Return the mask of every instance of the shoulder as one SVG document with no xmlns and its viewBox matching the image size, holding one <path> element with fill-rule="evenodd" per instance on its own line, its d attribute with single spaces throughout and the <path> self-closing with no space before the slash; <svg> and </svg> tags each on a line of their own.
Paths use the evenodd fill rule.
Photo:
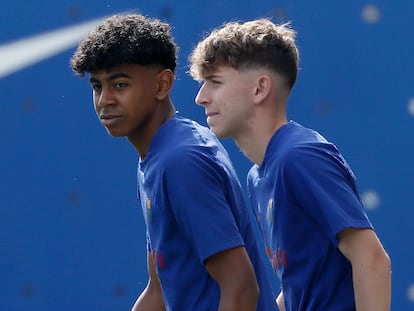
<svg viewBox="0 0 414 311">
<path fill-rule="evenodd" d="M 313 130 L 304 128 L 304 129 L 296 132 L 289 136 L 284 142 L 283 147 L 279 148 L 279 153 L 276 155 L 277 159 L 277 164 L 280 169 L 284 170 L 285 174 L 290 174 L 292 177 L 303 174 L 307 172 L 311 173 L 315 173 L 318 175 L 324 171 L 332 171 L 344 166 L 346 163 L 336 146 L 332 143 L 328 141 L 321 135 L 317 132 Z"/>
<path fill-rule="evenodd" d="M 159 153 L 153 155 L 158 158 L 157 163 L 167 172 L 175 172 L 179 170 L 185 172 L 196 171 L 216 171 L 224 168 L 233 169 L 231 161 L 226 150 L 214 134 L 208 128 L 197 123 L 196 121 L 179 116 L 175 116 L 168 128 L 164 129 L 162 150 L 158 149 Z"/>
<path fill-rule="evenodd" d="M 185 138 L 170 145 L 169 150 L 164 150 L 162 158 L 164 168 L 166 172 L 174 172 L 178 171 L 196 174 L 199 172 L 206 173 L 210 172 L 210 174 L 217 170 L 224 165 L 230 162 L 227 153 L 223 153 L 222 146 L 211 140 L 193 133 Z"/>
</svg>

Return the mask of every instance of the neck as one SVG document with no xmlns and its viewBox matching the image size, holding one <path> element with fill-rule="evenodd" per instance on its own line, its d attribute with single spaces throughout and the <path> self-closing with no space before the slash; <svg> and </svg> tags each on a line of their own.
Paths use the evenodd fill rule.
<svg viewBox="0 0 414 311">
<path fill-rule="evenodd" d="M 268 122 L 264 121 L 257 120 L 257 122 L 253 122 L 251 126 L 247 131 L 247 133 L 234 138 L 236 144 L 243 152 L 248 159 L 254 163 L 260 166 L 263 162 L 268 145 L 271 139 L 276 132 L 279 128 L 287 123 L 287 119 L 285 115 L 282 117 L 276 118 L 267 118 Z"/>
<path fill-rule="evenodd" d="M 154 114 L 152 118 L 147 121 L 146 124 L 136 130 L 136 134 L 134 135 L 128 136 L 128 139 L 134 147 L 138 153 L 141 159 L 145 158 L 148 152 L 150 144 L 153 138 L 160 127 L 171 118 L 175 114 L 176 110 L 174 106 L 171 102 L 168 102 L 167 107 L 163 106 L 162 110 Z"/>
<path fill-rule="evenodd" d="M 277 92 L 272 92 L 265 98 L 254 106 L 254 110 L 249 121 L 245 123 L 246 125 L 243 131 L 238 137 L 234 137 L 236 143 L 241 149 L 249 160 L 260 166 L 263 162 L 268 145 L 271 139 L 278 129 L 287 123 L 286 109 L 288 98 L 288 93 L 284 88 L 279 88 Z"/>
</svg>

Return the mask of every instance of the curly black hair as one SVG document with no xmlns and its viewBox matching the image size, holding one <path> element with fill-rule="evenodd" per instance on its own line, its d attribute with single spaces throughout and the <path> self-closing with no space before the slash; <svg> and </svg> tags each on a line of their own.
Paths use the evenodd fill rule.
<svg viewBox="0 0 414 311">
<path fill-rule="evenodd" d="M 70 61 L 71 68 L 77 74 L 82 76 L 87 72 L 112 68 L 112 67 L 123 64 L 158 65 L 166 69 L 171 69 L 174 73 L 177 63 L 177 56 L 178 48 L 170 32 L 171 28 L 167 23 L 162 22 L 158 19 L 148 18 L 139 14 L 127 14 L 123 15 L 115 15 L 110 17 L 105 20 L 88 34 L 80 43 Z"/>
</svg>

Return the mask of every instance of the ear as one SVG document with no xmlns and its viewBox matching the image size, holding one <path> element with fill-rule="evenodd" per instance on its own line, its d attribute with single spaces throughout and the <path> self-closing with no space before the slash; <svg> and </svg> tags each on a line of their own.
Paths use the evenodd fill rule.
<svg viewBox="0 0 414 311">
<path fill-rule="evenodd" d="M 261 75 L 257 77 L 255 85 L 254 96 L 254 102 L 255 104 L 259 104 L 265 100 L 268 97 L 272 87 L 272 80 L 270 76 L 268 75 Z"/>
<path fill-rule="evenodd" d="M 163 100 L 168 97 L 172 87 L 174 80 L 174 73 L 169 69 L 163 69 L 158 75 L 158 87 L 156 97 L 159 100 Z"/>
</svg>

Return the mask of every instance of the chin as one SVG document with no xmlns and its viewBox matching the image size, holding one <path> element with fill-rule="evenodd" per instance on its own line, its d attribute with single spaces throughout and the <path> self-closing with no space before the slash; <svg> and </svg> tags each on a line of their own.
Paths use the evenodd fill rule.
<svg viewBox="0 0 414 311">
<path fill-rule="evenodd" d="M 116 138 L 117 137 L 123 137 L 127 136 L 126 134 L 119 131 L 114 130 L 106 129 L 108 134 L 112 137 Z"/>
<path fill-rule="evenodd" d="M 225 133 L 219 131 L 214 129 L 215 128 L 210 128 L 211 132 L 213 132 L 213 135 L 214 133 L 216 137 L 220 139 L 224 139 L 225 138 L 229 136 L 225 135 Z"/>
</svg>

